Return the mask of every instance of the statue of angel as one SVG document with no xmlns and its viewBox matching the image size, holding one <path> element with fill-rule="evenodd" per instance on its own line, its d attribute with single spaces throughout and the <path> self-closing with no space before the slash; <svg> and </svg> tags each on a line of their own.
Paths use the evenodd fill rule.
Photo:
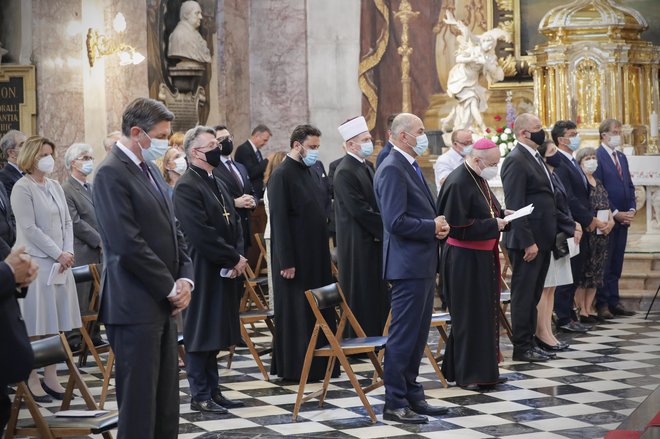
<svg viewBox="0 0 660 439">
<path fill-rule="evenodd" d="M 481 113 L 487 110 L 487 101 L 486 90 L 479 82 L 482 73 L 489 83 L 498 82 L 504 80 L 504 71 L 498 64 L 494 50 L 498 39 L 511 42 L 511 34 L 499 28 L 492 29 L 480 35 L 475 35 L 459 20 L 455 19 L 451 12 L 447 10 L 447 17 L 443 22 L 457 27 L 461 34 L 457 38 L 459 45 L 456 55 L 456 63 L 450 70 L 447 83 L 447 94 L 458 101 L 447 117 L 441 119 L 441 128 L 444 132 L 450 129 L 472 129 L 483 133 L 486 129 Z"/>
</svg>

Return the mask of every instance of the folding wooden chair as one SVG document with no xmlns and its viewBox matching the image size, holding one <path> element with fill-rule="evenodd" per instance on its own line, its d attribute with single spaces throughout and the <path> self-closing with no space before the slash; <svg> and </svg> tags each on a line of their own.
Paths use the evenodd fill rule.
<svg viewBox="0 0 660 439">
<path fill-rule="evenodd" d="M 254 324 L 258 322 L 264 322 L 273 336 L 275 331 L 273 321 L 274 313 L 266 304 L 268 303 L 259 291 L 259 286 L 253 275 L 254 275 L 248 265 L 246 269 L 244 285 L 245 285 L 245 291 L 240 304 L 240 312 L 239 316 L 241 325 L 240 328 L 242 337 L 254 359 L 265 380 L 269 382 L 269 375 L 260 357 L 272 352 L 272 347 L 263 347 L 259 349 L 252 339 L 245 325 L 250 324 L 254 330 L 256 328 Z M 230 369 L 235 349 L 233 346 L 229 352 L 227 367 Z"/>
<path fill-rule="evenodd" d="M 511 324 L 506 315 L 507 309 L 511 301 L 511 292 L 510 287 L 506 280 L 508 273 L 512 268 L 508 254 L 503 242 L 499 242 L 500 250 L 503 256 L 504 263 L 501 270 L 501 283 L 502 287 L 500 297 L 499 318 L 502 325 L 506 332 L 509 339 L 512 340 L 512 329 Z"/>
<path fill-rule="evenodd" d="M 259 249 L 259 255 L 255 267 L 254 271 L 257 275 L 262 276 L 267 276 L 268 270 L 267 252 L 263 233 L 255 233 L 254 236 L 256 242 Z"/>
<path fill-rule="evenodd" d="M 383 385 L 381 364 L 377 357 L 376 352 L 384 348 L 387 341 L 387 336 L 367 337 L 348 306 L 339 284 L 335 283 L 320 288 L 306 291 L 306 297 L 316 318 L 316 322 L 309 343 L 302 370 L 298 393 L 293 413 L 293 421 L 295 422 L 302 403 L 310 399 L 318 397 L 320 407 L 324 403 L 335 362 L 338 359 L 371 419 L 375 423 L 377 418 L 365 394 Z M 363 388 L 360 384 L 346 356 L 366 353 L 371 361 L 378 375 L 381 379 Z M 314 357 L 328 357 L 328 363 L 322 388 L 317 391 L 305 396 L 304 391 L 307 381 L 311 364 Z M 339 320 L 336 333 L 333 333 L 321 311 L 324 309 L 331 309 L 335 311 L 334 316 Z M 355 338 L 344 339 L 342 335 L 348 323 L 359 337 Z M 320 348 L 316 347 L 320 331 L 330 343 Z"/>
<path fill-rule="evenodd" d="M 37 436 L 41 438 L 52 439 L 69 436 L 86 436 L 92 434 L 102 434 L 103 438 L 110 439 L 114 436 L 109 431 L 117 427 L 118 415 L 116 411 L 106 413 L 99 416 L 81 417 L 70 417 L 44 416 L 28 389 L 27 382 L 18 383 L 5 436 L 5 439 L 12 438 L 16 436 Z M 65 362 L 69 371 L 69 378 L 60 410 L 69 410 L 73 396 L 74 387 L 78 388 L 88 410 L 93 411 L 98 408 L 85 382 L 75 364 L 65 335 L 61 334 L 32 342 L 32 346 L 35 356 L 35 369 L 50 365 Z M 18 419 L 20 408 L 24 402 L 31 415 L 29 419 Z"/>
</svg>

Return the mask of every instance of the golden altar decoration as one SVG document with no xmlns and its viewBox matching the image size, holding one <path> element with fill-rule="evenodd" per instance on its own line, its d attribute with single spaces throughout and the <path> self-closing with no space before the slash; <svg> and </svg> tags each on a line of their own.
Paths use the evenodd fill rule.
<svg viewBox="0 0 660 439">
<path fill-rule="evenodd" d="M 543 125 L 549 127 L 556 121 L 569 119 L 576 122 L 586 144 L 596 144 L 598 140 L 597 127 L 603 119 L 612 118 L 620 120 L 624 125 L 624 142 L 635 147 L 638 154 L 648 151 L 651 114 L 660 112 L 658 78 L 660 58 L 660 47 L 642 39 L 641 33 L 649 27 L 642 15 L 635 10 L 618 4 L 613 0 L 575 0 L 568 4 L 556 7 L 548 11 L 539 24 L 539 31 L 548 38 L 547 42 L 536 46 L 532 52 L 533 58 L 530 63 L 534 82 L 534 102 Z"/>
</svg>

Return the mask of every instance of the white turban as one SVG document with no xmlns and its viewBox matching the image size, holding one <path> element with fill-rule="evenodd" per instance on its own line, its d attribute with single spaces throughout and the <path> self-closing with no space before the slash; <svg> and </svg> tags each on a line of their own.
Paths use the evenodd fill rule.
<svg viewBox="0 0 660 439">
<path fill-rule="evenodd" d="M 344 141 L 347 141 L 362 133 L 369 131 L 365 118 L 362 116 L 358 116 L 340 125 L 338 129 Z"/>
</svg>

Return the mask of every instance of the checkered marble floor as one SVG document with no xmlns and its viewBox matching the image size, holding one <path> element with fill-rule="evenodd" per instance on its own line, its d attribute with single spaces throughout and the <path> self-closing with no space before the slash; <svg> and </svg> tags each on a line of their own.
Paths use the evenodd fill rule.
<svg viewBox="0 0 660 439">
<path fill-rule="evenodd" d="M 508 382 L 488 391 L 474 392 L 455 387 L 443 388 L 426 358 L 421 367 L 419 381 L 423 383 L 430 404 L 449 407 L 449 413 L 420 426 L 383 421 L 384 388 L 380 388 L 367 395 L 378 416 L 378 423 L 372 424 L 345 374 L 332 380 L 325 404 L 322 408 L 315 399 L 303 405 L 297 422 L 293 423 L 291 418 L 298 386 L 294 383 L 265 382 L 246 348 L 235 354 L 231 370 L 226 368 L 226 358 L 219 358 L 222 392 L 227 398 L 244 400 L 245 407 L 233 410 L 227 415 L 209 415 L 191 411 L 189 407 L 190 398 L 187 379 L 181 379 L 180 438 L 267 437 L 283 436 L 349 438 L 415 437 L 438 438 L 486 438 L 495 437 L 541 439 L 566 438 L 598 438 L 616 427 L 660 384 L 660 313 L 653 313 L 647 321 L 640 315 L 612 320 L 595 328 L 587 334 L 575 336 L 560 334 L 560 339 L 571 342 L 571 349 L 558 354 L 558 359 L 542 364 L 533 364 L 510 361 L 512 348 L 505 334 L 501 339 L 505 361 L 500 366 L 502 375 L 508 377 Z M 100 395 L 101 376 L 97 368 L 91 366 L 81 369 L 94 395 Z M 372 377 L 371 365 L 361 360 L 354 360 L 355 370 L 366 382 Z M 267 343 L 271 339 L 260 331 L 253 340 Z M 57 411 L 58 403 L 43 405 L 44 412 Z M 112 391 L 106 408 L 117 408 Z M 306 391 L 317 390 L 321 384 L 307 385 Z M 437 333 L 430 333 L 431 345 L 437 343 Z M 22 410 L 20 417 L 30 416 L 26 410 Z"/>
</svg>

